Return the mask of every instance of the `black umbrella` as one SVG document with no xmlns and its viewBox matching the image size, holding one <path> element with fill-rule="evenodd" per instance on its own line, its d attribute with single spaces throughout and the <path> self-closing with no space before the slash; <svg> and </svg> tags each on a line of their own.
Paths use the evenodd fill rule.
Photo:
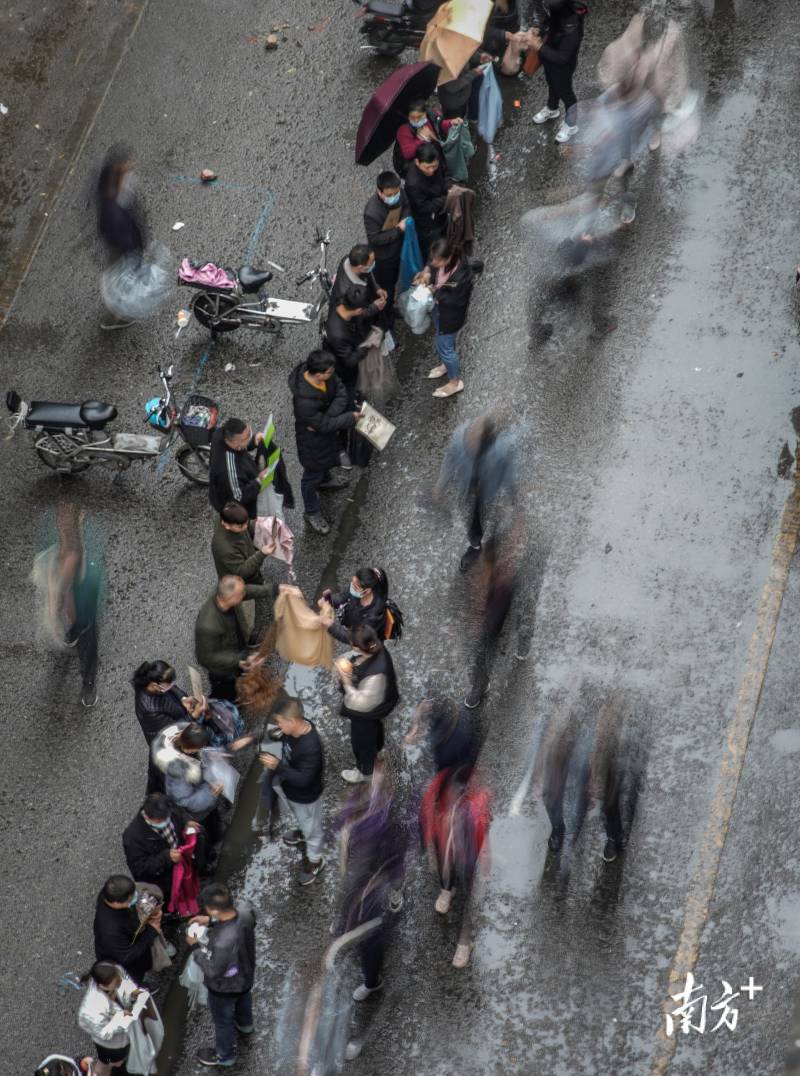
<svg viewBox="0 0 800 1076">
<path fill-rule="evenodd" d="M 416 99 L 427 99 L 434 91 L 439 73 L 439 67 L 433 63 L 418 62 L 398 68 L 374 92 L 363 112 L 357 135 L 356 146 L 356 164 L 370 165 L 393 144 L 398 129 L 406 119 L 410 102 Z"/>
</svg>

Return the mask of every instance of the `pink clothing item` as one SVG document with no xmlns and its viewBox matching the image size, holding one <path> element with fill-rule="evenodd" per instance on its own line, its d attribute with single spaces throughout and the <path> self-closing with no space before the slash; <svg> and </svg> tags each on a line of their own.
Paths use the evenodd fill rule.
<svg viewBox="0 0 800 1076">
<path fill-rule="evenodd" d="M 458 262 L 451 269 L 447 270 L 443 268 L 436 269 L 435 288 L 440 288 L 446 284 L 458 267 Z"/>
<path fill-rule="evenodd" d="M 424 140 L 418 137 L 416 130 L 408 121 L 399 127 L 395 137 L 403 157 L 407 161 L 412 161 L 419 146 L 425 144 Z M 449 120 L 441 120 L 439 126 L 442 136 L 446 137 L 453 121 Z"/>
<path fill-rule="evenodd" d="M 222 268 L 210 263 L 199 268 L 192 266 L 188 258 L 184 258 L 179 269 L 179 279 L 186 283 L 203 285 L 232 290 L 235 288 L 235 283 Z"/>
<path fill-rule="evenodd" d="M 184 841 L 180 846 L 181 860 L 175 864 L 173 868 L 170 899 L 167 910 L 185 918 L 199 914 L 199 907 L 197 899 L 200 891 L 200 880 L 194 861 L 194 856 L 199 830 L 190 823 L 185 826 L 181 836 Z"/>
<path fill-rule="evenodd" d="M 274 516 L 256 518 L 254 534 L 254 544 L 259 549 L 274 542 L 276 546 L 275 551 L 270 555 L 284 562 L 291 568 L 294 555 L 294 535 L 284 521 Z"/>
</svg>

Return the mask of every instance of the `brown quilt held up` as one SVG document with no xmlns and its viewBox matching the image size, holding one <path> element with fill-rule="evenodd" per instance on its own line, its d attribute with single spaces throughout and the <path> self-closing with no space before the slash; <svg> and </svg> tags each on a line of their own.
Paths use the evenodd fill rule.
<svg viewBox="0 0 800 1076">
<path fill-rule="evenodd" d="M 279 655 L 287 661 L 309 666 L 332 668 L 333 641 L 319 615 L 308 606 L 299 588 L 283 586 L 274 605 L 274 615 L 277 632 L 276 648 Z"/>
</svg>

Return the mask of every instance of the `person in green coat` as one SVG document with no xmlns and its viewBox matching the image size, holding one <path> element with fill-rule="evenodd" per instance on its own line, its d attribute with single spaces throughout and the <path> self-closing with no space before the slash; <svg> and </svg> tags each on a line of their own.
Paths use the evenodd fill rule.
<svg viewBox="0 0 800 1076">
<path fill-rule="evenodd" d="M 246 508 L 238 502 L 227 502 L 215 522 L 211 548 L 218 579 L 230 574 L 241 577 L 246 585 L 263 583 L 261 568 L 263 561 L 275 551 L 275 543 L 258 548 L 253 541 L 255 521 L 250 519 Z M 245 600 L 241 604 L 249 638 L 255 626 L 255 601 Z"/>
<path fill-rule="evenodd" d="M 248 632 L 244 614 L 241 607 L 245 600 L 276 597 L 277 589 L 274 584 L 247 584 L 239 575 L 225 575 L 219 581 L 215 592 L 204 602 L 197 615 L 195 627 L 195 648 L 197 660 L 207 671 L 210 679 L 210 693 L 214 698 L 236 701 L 236 680 L 243 673 L 249 671 L 264 660 L 248 650 Z"/>
</svg>

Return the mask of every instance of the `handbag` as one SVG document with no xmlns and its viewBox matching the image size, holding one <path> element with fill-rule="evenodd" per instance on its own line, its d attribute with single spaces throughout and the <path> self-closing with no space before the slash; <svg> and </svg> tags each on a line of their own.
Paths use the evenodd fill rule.
<svg viewBox="0 0 800 1076">
<path fill-rule="evenodd" d="M 370 337 L 371 342 L 358 366 L 357 390 L 363 397 L 367 397 L 379 406 L 383 406 L 388 400 L 399 393 L 400 387 L 391 359 L 383 346 L 383 336 L 381 332 L 380 339 Z"/>
</svg>

